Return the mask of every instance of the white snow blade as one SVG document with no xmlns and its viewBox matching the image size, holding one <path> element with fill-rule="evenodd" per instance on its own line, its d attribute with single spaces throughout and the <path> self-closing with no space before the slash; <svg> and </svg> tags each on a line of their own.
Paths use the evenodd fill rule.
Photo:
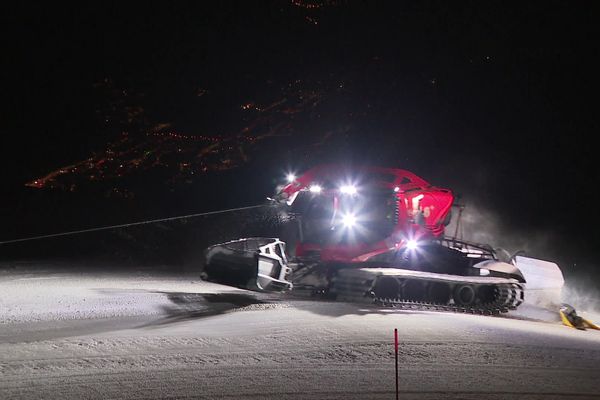
<svg viewBox="0 0 600 400">
<path fill-rule="evenodd" d="M 287 264 L 287 258 L 285 254 L 285 243 L 276 238 L 245 238 L 211 246 L 205 252 L 205 265 L 203 274 L 207 280 L 233 286 L 262 291 L 282 291 L 292 289 L 292 284 L 285 279 L 291 271 Z"/>
<path fill-rule="evenodd" d="M 552 307 L 561 302 L 562 289 L 564 285 L 564 280 L 562 272 L 557 264 L 547 261 L 521 256 L 515 257 L 515 265 L 521 272 L 525 279 L 525 302 L 543 306 L 550 306 Z"/>
</svg>

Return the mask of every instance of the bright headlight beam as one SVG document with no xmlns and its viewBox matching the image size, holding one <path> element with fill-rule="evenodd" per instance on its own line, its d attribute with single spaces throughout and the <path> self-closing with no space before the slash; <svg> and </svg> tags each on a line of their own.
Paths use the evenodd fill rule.
<svg viewBox="0 0 600 400">
<path fill-rule="evenodd" d="M 321 186 L 317 185 L 312 185 L 309 187 L 309 191 L 312 193 L 320 193 L 322 190 Z"/>
<path fill-rule="evenodd" d="M 418 247 L 418 243 L 416 240 L 410 239 L 412 240 L 408 240 L 406 245 L 407 249 L 412 250 L 416 250 Z"/>
<path fill-rule="evenodd" d="M 288 173 L 286 176 L 287 182 L 290 183 L 294 182 L 296 180 L 296 176 L 292 173 Z"/>
<path fill-rule="evenodd" d="M 347 214 L 342 217 L 342 222 L 345 228 L 351 228 L 355 226 L 356 224 L 356 218 L 354 215 L 350 214 Z"/>
<path fill-rule="evenodd" d="M 353 185 L 344 185 L 340 187 L 340 189 L 341 193 L 346 194 L 348 194 L 352 195 L 357 193 L 357 188 Z"/>
</svg>

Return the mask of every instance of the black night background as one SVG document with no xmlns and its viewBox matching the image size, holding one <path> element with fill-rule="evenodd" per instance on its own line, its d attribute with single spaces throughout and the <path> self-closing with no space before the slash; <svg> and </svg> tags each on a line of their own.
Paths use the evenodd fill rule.
<svg viewBox="0 0 600 400">
<path fill-rule="evenodd" d="M 498 244 L 558 262 L 567 276 L 596 277 L 599 217 L 596 190 L 598 179 L 596 136 L 598 131 L 598 14 L 592 2 L 391 2 L 295 0 L 291 1 L 139 3 L 107 2 L 71 5 L 47 3 L 13 5 L 3 11 L 1 220 L 3 240 L 256 204 L 271 195 L 288 170 L 301 171 L 321 162 L 338 161 L 399 167 L 412 171 L 439 186 L 451 188 L 476 217 L 474 224 Z M 94 257 L 146 255 L 146 259 L 184 263 L 195 242 L 184 240 L 185 248 L 164 250 L 192 232 L 215 228 L 210 221 L 190 221 L 186 226 L 183 222 L 2 246 L 2 258 Z"/>
<path fill-rule="evenodd" d="M 597 138 L 600 128 L 600 3 L 589 1 L 450 1 L 300 0 L 210 1 L 9 2 L 0 9 L 0 399 L 275 399 L 280 400 L 395 399 L 598 399 L 600 368 L 600 174 Z M 345 166 L 334 174 L 303 180 L 301 173 L 329 162 Z M 432 184 L 431 188 L 404 172 L 361 169 L 364 165 L 408 170 Z M 434 236 L 443 233 L 481 246 Z"/>
</svg>

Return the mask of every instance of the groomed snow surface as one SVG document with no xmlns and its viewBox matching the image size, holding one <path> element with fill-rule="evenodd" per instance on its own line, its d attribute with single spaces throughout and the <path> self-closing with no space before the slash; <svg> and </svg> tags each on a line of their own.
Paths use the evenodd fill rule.
<svg viewBox="0 0 600 400">
<path fill-rule="evenodd" d="M 399 383 L 401 399 L 600 399 L 600 331 L 578 331 L 560 325 L 556 313 L 527 307 L 502 317 L 394 310 L 359 305 L 294 299 L 287 296 L 255 293 L 199 281 L 197 277 L 154 270 L 77 272 L 77 265 L 65 269 L 54 266 L 0 266 L 0 399 L 95 399 L 188 398 L 211 399 L 395 399 L 393 329 L 399 330 Z"/>
</svg>

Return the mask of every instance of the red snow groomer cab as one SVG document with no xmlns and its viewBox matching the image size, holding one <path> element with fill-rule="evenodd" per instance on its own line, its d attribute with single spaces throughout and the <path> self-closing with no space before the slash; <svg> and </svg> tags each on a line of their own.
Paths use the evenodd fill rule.
<svg viewBox="0 0 600 400">
<path fill-rule="evenodd" d="M 317 258 L 323 262 L 365 262 L 376 256 L 395 250 L 414 247 L 420 242 L 443 236 L 445 226 L 450 222 L 450 213 L 454 198 L 450 190 L 434 186 L 411 172 L 401 169 L 370 167 L 347 169 L 341 166 L 325 165 L 311 169 L 299 177 L 289 176 L 290 182 L 278 194 L 278 199 L 285 201 L 300 218 L 299 240 L 294 254 L 299 258 Z"/>
<path fill-rule="evenodd" d="M 336 165 L 325 165 L 311 169 L 298 177 L 288 176 L 289 183 L 277 191 L 275 208 L 280 215 L 286 215 L 282 232 L 273 232 L 273 237 L 251 237 L 214 245 L 206 250 L 203 277 L 211 281 L 254 290 L 267 291 L 291 290 L 294 294 L 353 302 L 373 303 L 392 306 L 478 313 L 497 313 L 516 308 L 523 302 L 525 287 L 533 298 L 559 298 L 564 279 L 557 264 L 505 252 L 486 244 L 471 243 L 443 235 L 450 220 L 454 197 L 450 190 L 434 186 L 409 171 L 400 169 L 373 167 L 352 168 Z M 280 233 L 286 236 L 286 242 L 279 240 Z"/>
</svg>

